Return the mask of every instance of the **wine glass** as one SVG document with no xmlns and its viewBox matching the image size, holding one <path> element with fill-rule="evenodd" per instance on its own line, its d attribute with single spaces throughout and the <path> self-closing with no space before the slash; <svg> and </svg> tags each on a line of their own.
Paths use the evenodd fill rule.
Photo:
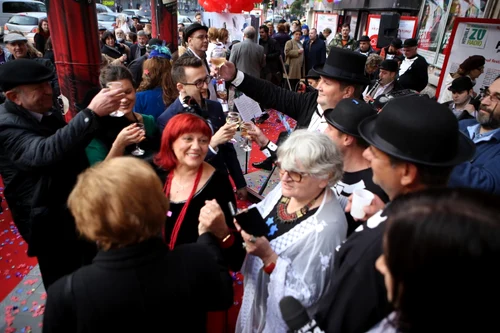
<svg viewBox="0 0 500 333">
<path fill-rule="evenodd" d="M 245 142 L 244 144 L 240 145 L 240 148 L 247 152 L 250 152 L 252 149 L 251 145 L 249 143 L 249 139 L 251 139 L 250 134 L 249 136 L 248 131 L 253 129 L 254 124 L 250 122 L 240 123 L 241 136 L 244 138 Z"/>
<path fill-rule="evenodd" d="M 140 156 L 144 155 L 145 151 L 139 147 L 139 143 L 136 143 L 136 149 L 130 153 L 134 156 Z M 144 130 L 144 124 L 140 122 L 137 122 L 136 125 L 139 128 L 143 130 Z"/>
<path fill-rule="evenodd" d="M 242 123 L 242 119 L 239 113 L 237 112 L 228 112 L 227 115 L 226 119 L 226 123 L 233 125 L 234 124 L 240 125 Z M 231 141 L 234 143 L 238 142 L 233 138 L 229 141 Z"/>
<path fill-rule="evenodd" d="M 223 48 L 215 48 L 211 53 L 211 55 L 210 62 L 215 66 L 220 69 L 224 64 L 226 61 L 226 50 Z M 220 80 L 222 79 L 220 75 L 221 74 L 217 74 L 217 79 Z"/>
<path fill-rule="evenodd" d="M 121 82 L 115 81 L 110 82 L 106 83 L 106 87 L 110 89 L 110 90 L 114 90 L 123 88 L 123 86 Z M 116 111 L 110 113 L 109 115 L 112 117 L 120 117 L 124 116 L 124 112 L 120 110 L 116 110 Z"/>
</svg>

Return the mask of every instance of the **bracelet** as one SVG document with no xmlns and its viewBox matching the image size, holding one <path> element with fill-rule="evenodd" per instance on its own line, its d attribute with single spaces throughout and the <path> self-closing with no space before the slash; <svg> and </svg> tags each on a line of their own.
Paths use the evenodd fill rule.
<svg viewBox="0 0 500 333">
<path fill-rule="evenodd" d="M 232 246 L 234 242 L 234 236 L 232 232 L 230 232 L 223 240 L 219 241 L 220 245 L 221 248 L 226 249 Z"/>
<path fill-rule="evenodd" d="M 269 276 L 272 273 L 276 265 L 276 263 L 274 262 L 272 262 L 262 268 L 264 272 L 268 274 Z"/>
</svg>

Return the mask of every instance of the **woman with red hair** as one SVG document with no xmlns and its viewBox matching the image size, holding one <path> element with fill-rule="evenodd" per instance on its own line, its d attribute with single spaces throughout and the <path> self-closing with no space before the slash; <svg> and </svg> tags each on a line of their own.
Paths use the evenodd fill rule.
<svg viewBox="0 0 500 333">
<path fill-rule="evenodd" d="M 204 160 L 207 153 L 212 133 L 208 124 L 203 118 L 191 113 L 184 113 L 175 116 L 169 121 L 163 132 L 160 151 L 155 158 L 155 163 L 167 172 L 164 191 L 170 202 L 169 218 L 163 232 L 164 238 L 171 250 L 178 245 L 196 242 L 198 235 L 198 225 L 200 221 L 211 226 L 209 231 L 217 238 L 222 249 L 224 257 L 233 271 L 239 270 L 245 257 L 246 252 L 241 245 L 243 241 L 240 234 L 236 232 L 233 222 L 233 218 L 228 206 L 229 201 L 235 205 L 235 197 L 227 176 L 218 171 Z"/>
</svg>

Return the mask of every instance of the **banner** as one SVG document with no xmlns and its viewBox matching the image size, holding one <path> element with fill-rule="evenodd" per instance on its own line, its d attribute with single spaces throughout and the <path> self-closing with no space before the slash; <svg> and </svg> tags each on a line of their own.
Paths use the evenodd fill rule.
<svg viewBox="0 0 500 333">
<path fill-rule="evenodd" d="M 229 40 L 231 41 L 236 40 L 243 41 L 243 31 L 247 26 L 251 25 L 255 27 L 257 32 L 259 31 L 259 25 L 261 24 L 259 15 L 257 16 L 246 14 L 224 13 L 205 12 L 203 14 L 203 21 L 210 27 L 226 28 L 229 32 Z"/>
<path fill-rule="evenodd" d="M 332 32 L 328 39 L 327 44 L 332 39 L 335 37 L 337 29 L 338 23 L 338 14 L 333 14 L 315 13 L 315 17 L 314 26 L 317 30 L 318 34 L 324 30 L 326 28 L 330 28 Z"/>
<path fill-rule="evenodd" d="M 480 89 L 491 84 L 500 73 L 500 24 L 499 20 L 457 18 L 450 40 L 450 46 L 449 53 L 446 57 L 435 96 L 439 96 L 442 90 L 447 88 L 441 86 L 446 76 L 457 71 L 460 64 L 471 55 L 481 55 L 485 57 L 486 61 L 484 68 L 484 73 L 479 76 L 476 80 L 476 84 L 474 87 L 474 92 L 479 93 Z"/>
<path fill-rule="evenodd" d="M 417 17 L 407 16 L 402 16 L 400 19 L 398 33 L 398 37 L 404 42 L 406 39 L 415 37 L 417 32 Z M 370 37 L 370 42 L 373 49 L 378 50 L 376 47 L 377 43 L 380 23 L 381 19 L 381 15 L 369 15 L 368 17 L 367 30 L 365 34 Z"/>
</svg>

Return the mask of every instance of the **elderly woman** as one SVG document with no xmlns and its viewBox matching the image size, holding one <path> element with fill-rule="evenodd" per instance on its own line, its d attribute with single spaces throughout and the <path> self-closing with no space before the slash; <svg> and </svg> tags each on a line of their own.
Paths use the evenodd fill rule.
<svg viewBox="0 0 500 333">
<path fill-rule="evenodd" d="M 91 165 L 106 159 L 131 154 L 136 150 L 138 144 L 145 153 L 139 157 L 150 161 L 159 148 L 159 137 L 154 116 L 143 114 L 133 112 L 136 99 L 136 94 L 133 84 L 132 75 L 128 69 L 122 66 L 118 66 L 110 65 L 102 70 L 100 76 L 100 83 L 103 88 L 110 82 L 119 82 L 122 86 L 126 95 L 122 100 L 119 110 L 124 113 L 124 117 L 114 117 L 108 116 L 100 118 L 101 128 L 97 134 L 86 149 L 88 160 Z"/>
<path fill-rule="evenodd" d="M 137 90 L 134 112 L 153 116 L 155 120 L 165 111 L 166 107 L 172 103 L 178 96 L 178 92 L 171 78 L 171 71 L 172 67 L 170 61 L 172 56 L 169 49 L 165 46 L 161 46 L 153 45 L 149 53 L 148 59 L 144 62 L 142 80 Z"/>
<path fill-rule="evenodd" d="M 221 247 L 228 263 L 233 271 L 239 271 L 245 256 L 245 251 L 241 247 L 242 239 L 239 233 L 234 233 L 235 228 L 231 212 L 227 203 L 235 204 L 235 197 L 227 175 L 219 171 L 204 161 L 207 153 L 212 133 L 208 123 L 202 118 L 192 113 L 184 113 L 172 117 L 167 124 L 163 132 L 160 151 L 155 158 L 155 163 L 167 173 L 164 190 L 171 203 L 170 216 L 164 230 L 164 237 L 171 250 L 178 245 L 195 242 L 197 238 L 198 220 L 209 220 L 213 227 L 212 232 L 219 239 Z"/>
<path fill-rule="evenodd" d="M 68 200 L 68 205 L 75 218 L 77 228 L 83 236 L 97 243 L 100 249 L 92 264 L 60 279 L 49 288 L 44 320 L 43 331 L 48 333 L 69 332 L 95 333 L 106 332 L 204 332 L 207 311 L 227 309 L 233 303 L 232 282 L 215 236 L 208 231 L 208 226 L 202 222 L 197 226 L 199 235 L 195 243 L 170 251 L 159 236 L 165 222 L 165 215 L 169 208 L 169 201 L 163 194 L 161 182 L 151 167 L 144 162 L 130 157 L 122 157 L 106 161 L 87 170 L 79 176 L 77 183 Z"/>
<path fill-rule="evenodd" d="M 500 198 L 486 193 L 468 189 L 437 189 L 421 191 L 395 199 L 388 208 L 383 253 L 376 263 L 376 267 L 384 277 L 388 299 L 396 310 L 369 332 L 373 333 L 418 332 L 490 332 L 498 330 L 498 306 L 493 306 L 500 295 L 498 262 L 500 261 L 500 209 L 498 205 Z"/>
<path fill-rule="evenodd" d="M 440 103 L 445 103 L 453 100 L 452 93 L 448 88 L 450 87 L 453 81 L 457 78 L 464 76 L 468 76 L 475 86 L 475 80 L 484 72 L 485 58 L 480 55 L 474 55 L 469 57 L 460 64 L 458 69 L 456 72 L 447 74 L 444 79 L 444 82 L 441 88 L 441 92 L 438 101 Z"/>
<path fill-rule="evenodd" d="M 305 75 L 305 70 L 304 51 L 302 43 L 299 41 L 302 35 L 302 31 L 298 30 L 295 30 L 292 36 L 292 39 L 286 42 L 284 51 L 286 59 L 286 63 L 288 66 L 287 71 L 284 75 L 284 79 L 288 77 L 290 84 L 291 90 L 294 91 L 297 84 Z"/>
<path fill-rule="evenodd" d="M 106 31 L 103 35 L 101 40 L 102 44 L 101 53 L 112 60 L 117 60 L 111 64 L 117 65 L 120 64 L 125 64 L 127 60 L 127 54 L 130 52 L 128 47 L 126 45 L 121 43 L 117 43 L 115 35 L 111 31 Z"/>
<path fill-rule="evenodd" d="M 310 314 L 315 312 L 319 303 L 330 291 L 330 282 L 333 272 L 333 262 L 336 248 L 346 238 L 347 226 L 345 215 L 330 187 L 342 177 L 342 161 L 340 153 L 329 138 L 321 133 L 297 130 L 278 148 L 277 161 L 281 182 L 256 206 L 268 225 L 270 231 L 267 237 L 255 237 L 241 230 L 248 254 L 241 271 L 244 276 L 244 297 L 237 324 L 236 332 L 266 332 L 279 333 L 289 331 L 279 310 L 279 301 L 285 296 L 292 296 L 299 300 Z"/>
</svg>

